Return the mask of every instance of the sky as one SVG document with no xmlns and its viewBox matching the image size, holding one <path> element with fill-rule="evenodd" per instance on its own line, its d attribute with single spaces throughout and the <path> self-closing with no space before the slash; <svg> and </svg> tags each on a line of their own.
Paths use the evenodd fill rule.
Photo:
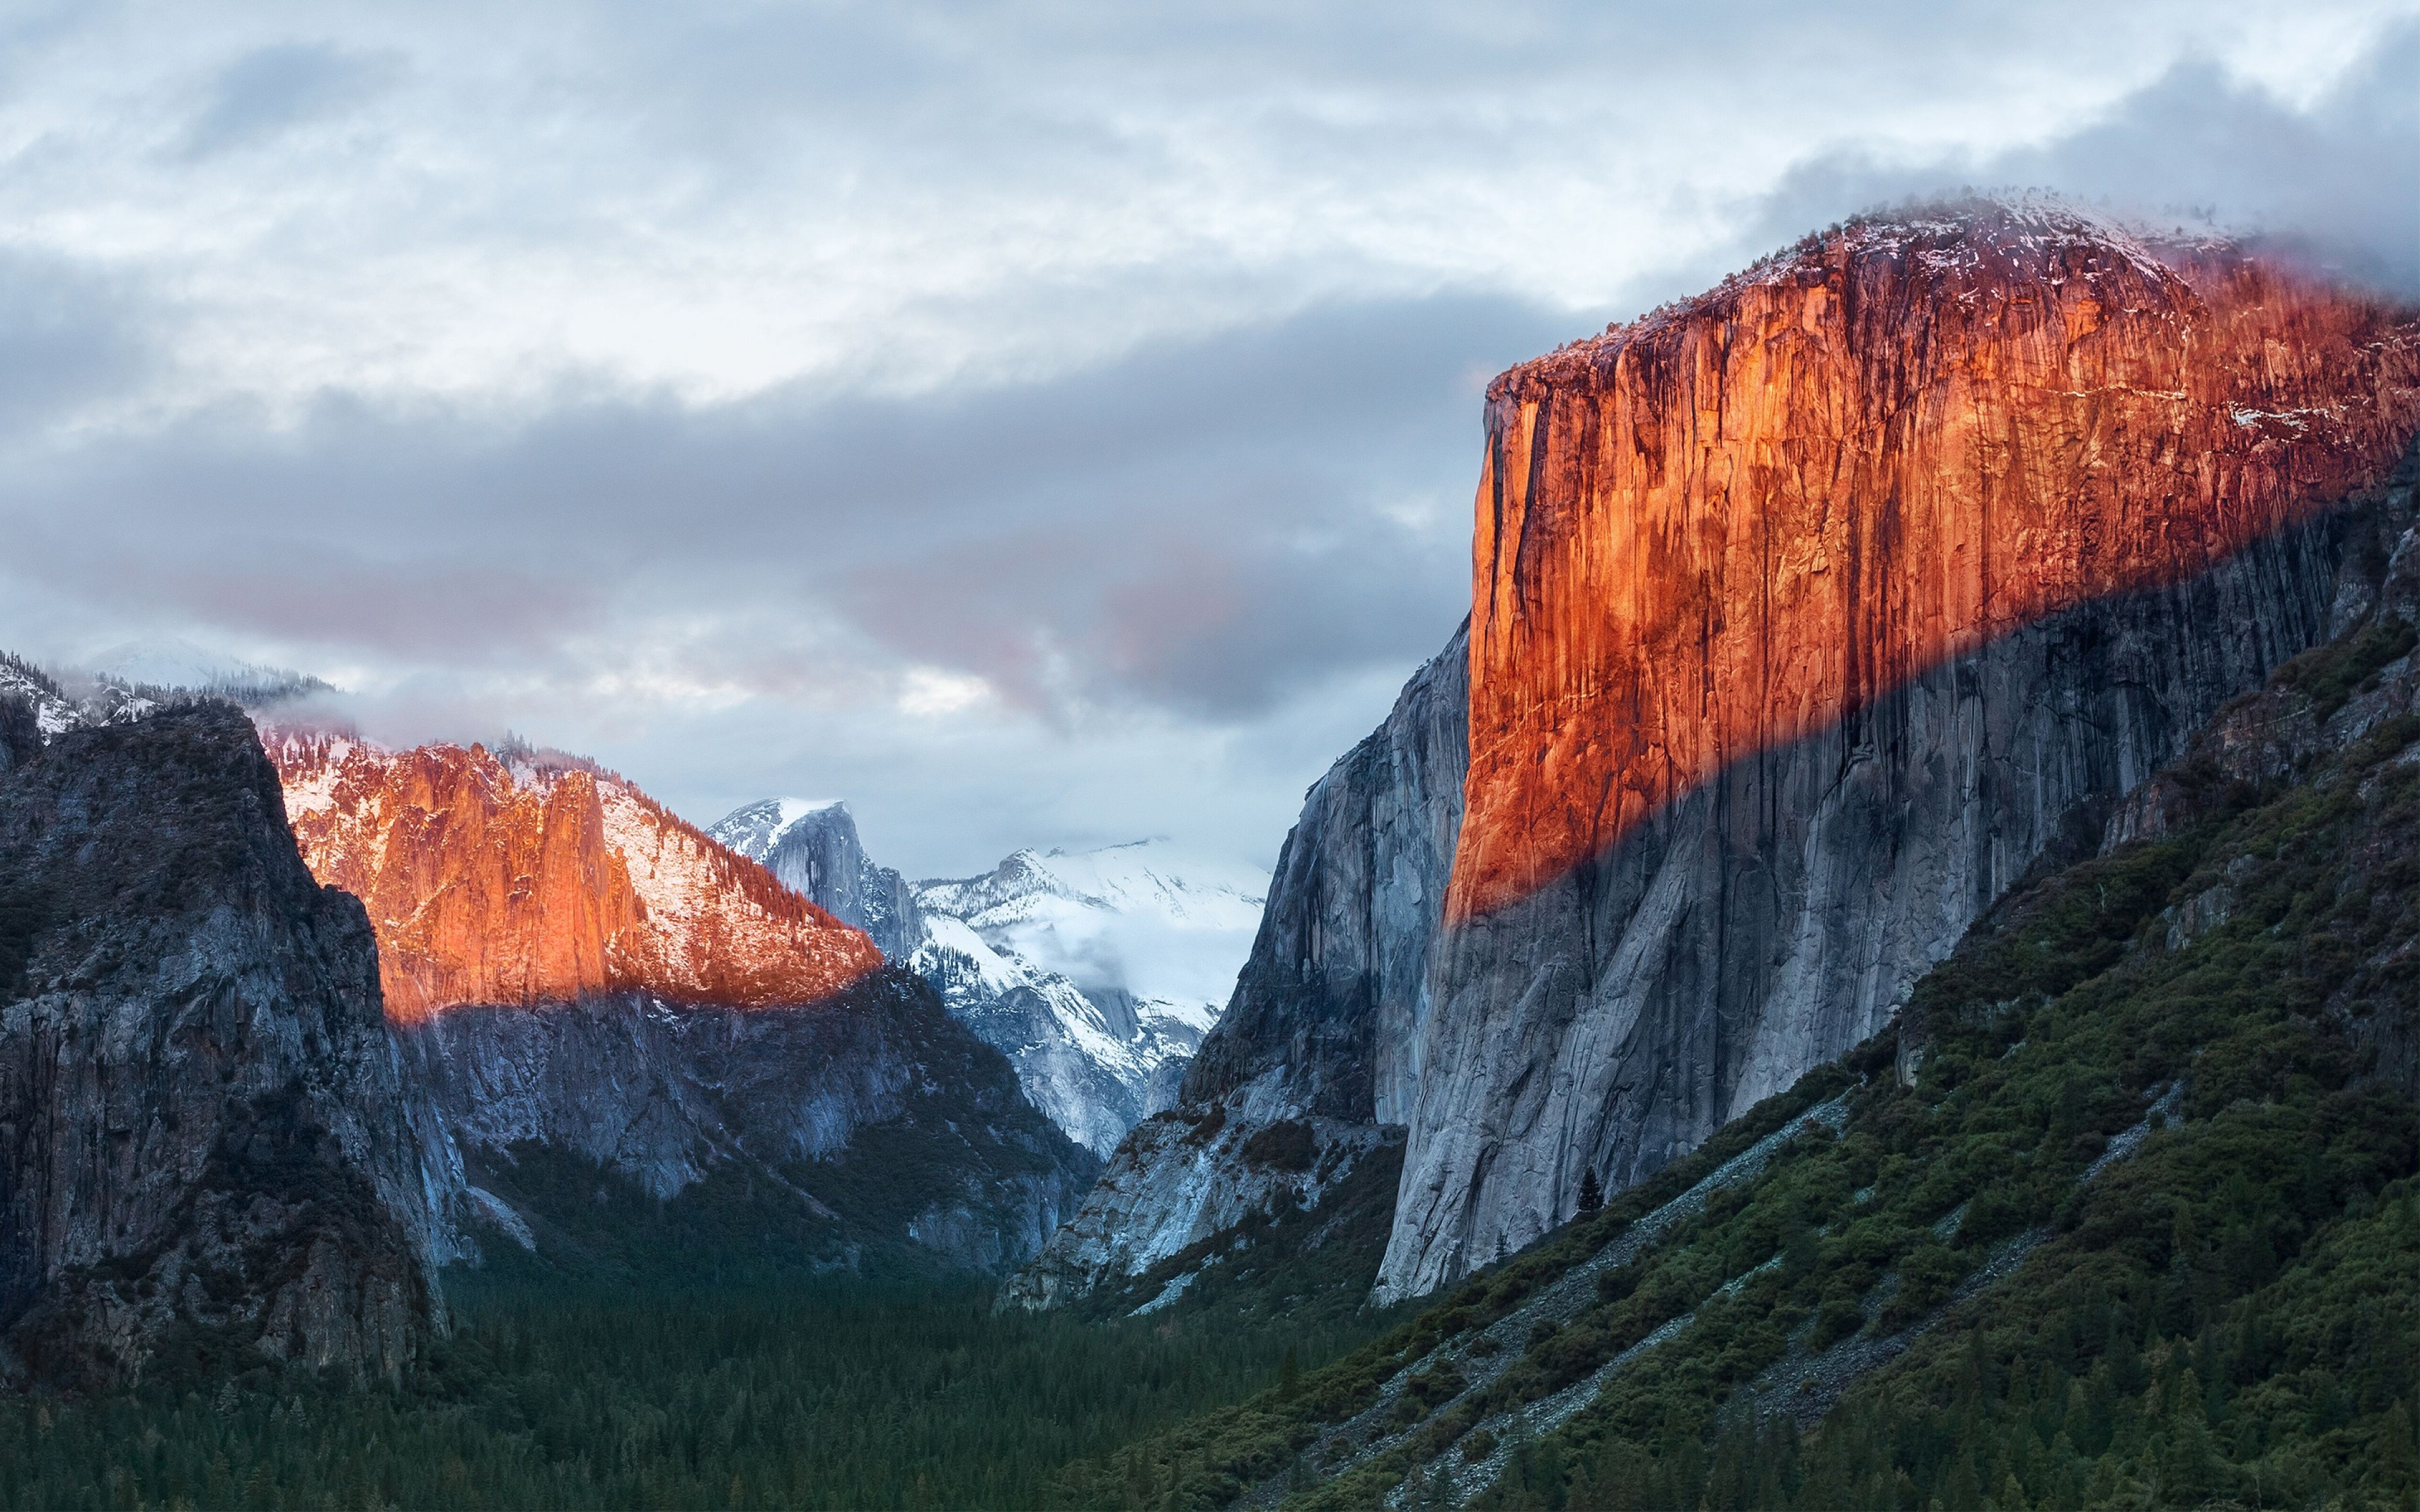
<svg viewBox="0 0 2420 1512">
<path fill-rule="evenodd" d="M 1465 613 L 1481 390 L 1495 371 L 1663 302 L 1863 207 L 1963 186 L 2044 187 L 2128 213 L 2288 239 L 2352 277 L 2420 294 L 2420 3 L 1859 4 L 0 4 L 0 645 L 63 667 L 166 637 L 327 677 L 367 734 L 391 741 L 520 735 L 603 760 L 701 824 L 761 795 L 848 798 L 876 857 L 916 875 L 970 874 L 1019 845 L 1083 847 L 1156 835 L 1218 859 L 1269 865 L 1310 782 L 1368 730 Z"/>
</svg>

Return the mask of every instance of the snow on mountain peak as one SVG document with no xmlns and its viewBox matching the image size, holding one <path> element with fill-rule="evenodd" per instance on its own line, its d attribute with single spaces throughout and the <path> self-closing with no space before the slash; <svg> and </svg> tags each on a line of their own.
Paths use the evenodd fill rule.
<svg viewBox="0 0 2420 1512">
<path fill-rule="evenodd" d="M 1184 1006 L 1187 1017 L 1205 1026 L 1224 1006 L 1258 926 L 1267 881 L 1264 874 L 1184 855 L 1165 840 L 1152 839 L 1082 851 L 1021 849 L 981 876 L 920 883 L 916 900 L 927 913 L 957 917 L 990 941 L 1044 969 L 1064 975 L 1083 987 L 1120 990 L 1139 999 Z"/>
<path fill-rule="evenodd" d="M 779 829 L 784 830 L 811 815 L 846 807 L 843 799 L 806 799 L 791 797 L 783 797 L 774 800 L 777 807 Z"/>
</svg>

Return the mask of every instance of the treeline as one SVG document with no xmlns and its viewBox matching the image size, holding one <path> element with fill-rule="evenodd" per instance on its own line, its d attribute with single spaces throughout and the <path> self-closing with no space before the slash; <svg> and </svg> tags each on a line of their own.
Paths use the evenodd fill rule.
<svg viewBox="0 0 2420 1512">
<path fill-rule="evenodd" d="M 1693 1159 L 1445 1297 L 1415 1321 L 1302 1381 L 1072 1467 L 1061 1484 L 1077 1504 L 1121 1507 L 1147 1486 L 1169 1506 L 1211 1507 L 1271 1485 L 1303 1507 L 1679 1508 L 1942 1508 L 1946 1512 L 2101 1506 L 2420 1506 L 2420 1110 L 2403 1091 L 2420 996 L 2420 718 L 2386 721 L 2289 787 L 2211 789 L 2198 828 L 2073 865 L 2015 896 L 1922 986 L 1899 1029 L 1741 1120 Z M 1846 1099 L 1839 1134 L 1808 1128 L 1752 1180 L 1725 1189 L 1595 1285 L 1571 1313 L 1508 1339 L 1488 1331 L 1761 1133 L 1829 1099 Z M 1535 1427 L 1549 1397 L 1619 1362 L 1583 1409 Z"/>
<path fill-rule="evenodd" d="M 963 1280 L 902 1285 L 838 1279 L 698 1291 L 513 1285 L 462 1301 L 457 1332 L 399 1391 L 355 1391 L 263 1369 L 213 1389 L 157 1388 L 107 1399 L 18 1398 L 0 1403 L 0 1505 L 32 1508 L 607 1507 L 1029 1507 L 1044 1504 L 1060 1467 L 1275 1381 L 1288 1352 L 1315 1363 L 1357 1339 L 1176 1321 L 1106 1325 L 990 1312 L 990 1288 Z"/>
</svg>

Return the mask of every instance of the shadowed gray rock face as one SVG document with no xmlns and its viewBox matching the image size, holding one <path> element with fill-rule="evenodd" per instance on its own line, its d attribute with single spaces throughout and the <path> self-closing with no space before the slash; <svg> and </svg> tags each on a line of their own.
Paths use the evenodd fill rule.
<svg viewBox="0 0 2420 1512">
<path fill-rule="evenodd" d="M 428 1165 L 381 1011 L 373 936 L 358 902 L 315 883 L 296 854 L 275 777 L 242 714 L 222 703 L 159 711 L 114 727 L 65 730 L 44 746 L 23 707 L 0 717 L 0 1376 L 80 1387 L 123 1382 L 180 1360 L 289 1360 L 391 1378 L 444 1319 L 433 1279 L 446 1173 Z"/>
<path fill-rule="evenodd" d="M 904 962 L 915 949 L 925 933 L 911 886 L 896 872 L 875 864 L 866 855 L 847 805 L 834 802 L 793 810 L 785 800 L 770 799 L 744 806 L 716 824 L 708 833 L 728 847 L 766 866 L 781 882 L 838 918 L 868 933 L 888 962 Z"/>
<path fill-rule="evenodd" d="M 1740 1112 L 1879 1030 L 1981 911 L 2054 846 L 2094 843 L 2112 803 L 2178 755 L 2197 727 L 2286 658 L 2331 636 L 2348 541 L 2374 531 L 2373 512 L 2333 515 L 2260 543 L 2195 580 L 2079 607 L 1943 667 L 1820 734 L 1736 764 L 1603 854 L 1520 903 L 1460 925 L 1436 939 L 1427 983 L 1431 1001 L 1404 1088 L 1410 1145 L 1378 1299 L 1419 1295 L 1528 1243 L 1573 1214 L 1587 1169 L 1616 1191 L 1661 1168 Z"/>
<path fill-rule="evenodd" d="M 1325 1117 L 1384 1124 L 1405 1121 L 1426 1014 L 1424 971 L 1460 825 L 1467 755 L 1467 626 L 1409 681 L 1386 722 L 1337 764 L 1309 793 L 1302 815 L 1283 846 L 1261 928 L 1226 1012 L 1197 1056 L 1183 1086 L 1183 1103 L 1207 1105 L 1268 1078 L 1287 1103 Z"/>
<path fill-rule="evenodd" d="M 416 1082 L 427 1088 L 445 1126 L 473 1166 L 511 1162 L 517 1149 L 532 1144 L 576 1155 L 627 1179 L 659 1199 L 671 1198 L 722 1165 L 757 1174 L 854 1238 L 914 1242 L 968 1265 L 995 1271 L 1025 1263 L 1075 1208 L 1098 1166 L 1027 1103 L 1007 1062 L 949 1017 L 929 986 L 904 967 L 891 967 L 812 1006 L 773 1009 L 668 1008 L 644 996 L 603 997 L 538 1009 L 460 1007 L 397 1032 Z M 898 1160 L 868 1178 L 883 1189 L 872 1206 L 853 1197 L 863 1180 L 826 1181 L 871 1138 Z"/>
<path fill-rule="evenodd" d="M 1461 640 L 1413 679 L 1388 722 L 1315 786 L 1283 853 L 1261 933 L 1230 1009 L 1195 1060 L 1178 1107 L 1130 1134 L 1078 1217 L 1010 1290 L 1010 1300 L 1043 1306 L 1142 1270 L 1277 1198 L 1280 1185 L 1239 1157 L 1251 1134 L 1282 1119 L 1307 1120 L 1326 1151 L 1403 1124 L 1409 1145 L 1377 1300 L 1419 1295 L 1528 1242 L 1572 1215 L 1588 1169 L 1613 1192 L 1660 1169 L 1748 1106 L 1877 1031 L 1979 913 L 2045 855 L 2091 846 L 2118 799 L 2172 759 L 2226 701 L 2367 611 L 2373 599 L 2354 562 L 2379 563 L 2411 481 L 2408 462 L 2393 499 L 2317 518 L 2177 586 L 2084 606 L 1945 666 L 1830 731 L 1735 765 L 1603 855 L 1526 901 L 1444 933 L 1437 922 L 1461 813 L 1467 679 Z"/>
<path fill-rule="evenodd" d="M 1466 756 L 1467 656 L 1462 634 L 1411 679 L 1384 724 L 1332 767 L 1308 794 L 1302 815 L 1283 844 L 1255 942 L 1229 1006 L 1191 1063 L 1175 1107 L 1137 1126 L 1119 1147 L 1080 1212 L 1003 1295 L 1004 1302 L 1041 1308 L 1084 1294 L 1108 1277 L 1131 1275 L 1279 1202 L 1313 1202 L 1391 1140 L 1407 1111 L 1424 1017 L 1423 972 L 1460 823 Z M 1282 1122 L 1308 1129 L 1313 1149 L 1299 1173 L 1272 1168 L 1245 1155 L 1254 1137 Z"/>
</svg>

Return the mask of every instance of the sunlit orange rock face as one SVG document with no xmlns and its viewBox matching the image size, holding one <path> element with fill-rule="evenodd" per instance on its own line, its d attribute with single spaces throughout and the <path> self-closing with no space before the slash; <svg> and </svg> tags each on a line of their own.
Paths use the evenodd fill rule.
<svg viewBox="0 0 2420 1512">
<path fill-rule="evenodd" d="M 760 866 L 727 850 L 610 772 L 567 758 L 502 758 L 480 746 L 433 745 L 397 752 L 338 735 L 263 731 L 303 859 L 317 877 L 362 899 L 376 933 L 386 1011 L 396 1022 L 418 1022 L 454 1006 L 559 1004 L 596 993 L 643 991 L 669 1002 L 754 1008 L 814 1002 L 882 964 L 873 941 L 783 887 Z"/>
<path fill-rule="evenodd" d="M 1470 774 L 1446 914 L 1463 919 L 1527 897 L 1727 766 L 1822 728 L 1948 659 L 2084 600 L 2188 578 L 2272 532 L 2381 480 L 2420 424 L 2420 332 L 2412 312 L 2316 282 L 2223 244 L 2152 245 L 2070 212 L 1997 207 L 1951 218 L 1856 225 L 1808 241 L 1701 297 L 1506 372 L 1489 389 L 1486 454 L 1477 501 L 1470 657 Z"/>
</svg>

